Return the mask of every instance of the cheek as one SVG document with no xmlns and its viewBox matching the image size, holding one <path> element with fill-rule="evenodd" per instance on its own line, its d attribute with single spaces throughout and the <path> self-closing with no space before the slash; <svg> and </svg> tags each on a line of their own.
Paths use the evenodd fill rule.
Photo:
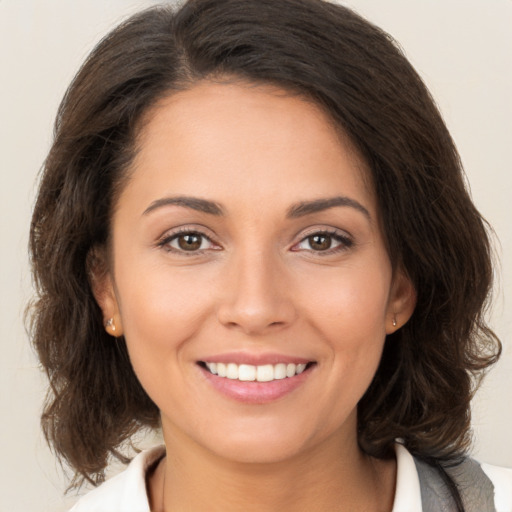
<svg viewBox="0 0 512 512">
<path fill-rule="evenodd" d="M 123 285 L 118 294 L 122 298 L 119 304 L 125 335 L 135 366 L 137 357 L 144 353 L 144 358 L 150 357 L 155 360 L 160 360 L 164 353 L 174 354 L 173 359 L 179 356 L 180 345 L 192 337 L 211 309 L 211 301 L 207 283 L 198 275 L 182 269 L 170 269 L 163 265 L 153 265 L 135 272 L 130 268 L 131 277 L 127 279 L 123 272 L 123 267 L 119 268 L 116 276 Z"/>
<path fill-rule="evenodd" d="M 190 360 L 190 341 L 196 337 L 211 309 L 211 295 L 205 292 L 205 287 L 197 285 L 201 282 L 197 273 L 193 279 L 191 273 L 156 265 L 149 265 L 135 272 L 130 267 L 131 277 L 127 279 L 122 273 L 123 269 L 118 268 L 118 279 L 123 285 L 118 294 L 122 299 L 119 305 L 123 324 L 124 334 L 131 363 L 141 385 L 160 409 L 171 410 L 176 414 L 186 416 L 186 408 L 191 406 L 191 401 L 182 397 L 187 396 L 187 388 L 183 384 L 190 377 L 187 373 Z"/>
<path fill-rule="evenodd" d="M 329 279 L 322 279 L 322 287 L 309 285 L 301 294 L 308 299 L 305 308 L 310 311 L 309 319 L 312 329 L 325 341 L 329 348 L 329 358 L 333 365 L 332 379 L 338 379 L 338 385 L 353 387 L 356 393 L 362 394 L 371 381 L 379 363 L 386 336 L 386 317 L 391 279 L 391 270 L 387 265 L 375 266 L 366 266 L 341 269 Z"/>
<path fill-rule="evenodd" d="M 310 273 L 309 278 L 310 282 L 306 283 L 301 292 L 307 303 L 306 308 L 315 314 L 311 317 L 317 319 L 319 328 L 324 327 L 335 332 L 351 333 L 349 338 L 364 340 L 373 333 L 385 334 L 385 324 L 391 279 L 391 271 L 385 266 L 372 271 L 372 266 L 342 268 L 337 271 L 331 272 L 327 279 Z"/>
</svg>

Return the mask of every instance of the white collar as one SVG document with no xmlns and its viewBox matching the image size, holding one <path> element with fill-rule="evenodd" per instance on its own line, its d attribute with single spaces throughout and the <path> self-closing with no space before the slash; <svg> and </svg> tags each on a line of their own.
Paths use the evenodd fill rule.
<svg viewBox="0 0 512 512">
<path fill-rule="evenodd" d="M 125 470 L 91 491 L 80 499 L 70 512 L 111 512 L 115 511 L 130 512 L 150 512 L 146 486 L 146 474 L 148 470 L 165 452 L 165 446 L 161 445 L 141 452 L 133 459 Z"/>
<path fill-rule="evenodd" d="M 163 445 L 142 452 L 135 457 L 125 471 L 112 478 L 80 499 L 70 512 L 109 512 L 116 510 L 127 512 L 150 512 L 146 486 L 146 474 L 148 470 L 166 451 Z M 420 485 L 418 475 L 413 457 L 404 446 L 396 443 L 395 448 L 397 463 L 397 472 L 395 498 L 392 512 L 422 512 Z"/>
<path fill-rule="evenodd" d="M 403 445 L 395 443 L 395 451 L 397 462 L 397 468 L 395 497 L 392 512 L 422 512 L 422 506 L 420 484 L 416 466 L 413 457 Z"/>
</svg>

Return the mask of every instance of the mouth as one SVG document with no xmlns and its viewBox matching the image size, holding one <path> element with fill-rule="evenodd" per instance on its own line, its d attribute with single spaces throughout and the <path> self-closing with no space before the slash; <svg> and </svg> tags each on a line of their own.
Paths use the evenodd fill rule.
<svg viewBox="0 0 512 512">
<path fill-rule="evenodd" d="M 268 404 L 292 394 L 298 389 L 303 387 L 312 377 L 318 365 L 317 361 L 307 359 L 300 357 L 274 353 L 246 353 L 238 351 L 236 352 L 204 356 L 204 359 L 196 361 L 197 366 L 209 387 L 229 399 L 247 404 Z"/>
<path fill-rule="evenodd" d="M 239 364 L 228 362 L 216 362 L 200 361 L 198 364 L 205 370 L 211 374 L 221 378 L 243 382 L 255 382 L 264 383 L 293 378 L 305 372 L 317 363 L 312 361 L 305 363 L 289 363 L 267 364 L 261 365 Z"/>
</svg>

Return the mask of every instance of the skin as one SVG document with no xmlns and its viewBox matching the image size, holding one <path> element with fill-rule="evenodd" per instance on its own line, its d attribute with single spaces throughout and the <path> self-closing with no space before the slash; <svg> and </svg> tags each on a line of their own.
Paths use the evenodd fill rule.
<svg viewBox="0 0 512 512">
<path fill-rule="evenodd" d="M 274 88 L 240 83 L 202 83 L 162 100 L 149 112 L 139 138 L 139 150 L 112 219 L 111 269 L 95 282 L 95 294 L 106 319 L 113 317 L 115 330 L 106 328 L 114 336 L 124 335 L 136 375 L 161 412 L 163 433 L 168 454 L 149 477 L 148 488 L 152 511 L 307 510 L 389 511 L 392 507 L 396 470 L 394 461 L 374 461 L 359 450 L 357 442 L 357 405 L 376 372 L 386 335 L 401 327 L 413 312 L 415 296 L 412 286 L 399 270 L 394 271 L 385 248 L 374 194 L 364 162 L 318 106 Z M 314 362 L 300 386 L 276 400 L 260 404 L 244 403 L 225 396 L 212 386 L 197 362 L 213 355 L 229 352 L 252 354 L 278 353 Z M 337 197 L 349 198 L 343 205 L 290 217 L 293 204 Z M 208 213 L 179 204 L 163 204 L 178 195 L 216 202 L 223 215 Z M 181 250 L 177 229 L 203 233 L 199 250 Z M 321 246 L 312 244 L 311 234 L 327 232 Z"/>
</svg>

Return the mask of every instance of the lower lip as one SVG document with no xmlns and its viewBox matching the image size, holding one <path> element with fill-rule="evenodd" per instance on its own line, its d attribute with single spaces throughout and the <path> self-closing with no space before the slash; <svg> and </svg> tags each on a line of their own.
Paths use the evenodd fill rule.
<svg viewBox="0 0 512 512">
<path fill-rule="evenodd" d="M 275 401 L 287 395 L 296 389 L 308 379 L 315 365 L 312 365 L 300 374 L 295 376 L 268 382 L 246 381 L 241 381 L 218 376 L 213 374 L 203 367 L 198 366 L 209 383 L 219 392 L 229 398 L 241 402 L 251 404 L 263 404 Z"/>
</svg>

